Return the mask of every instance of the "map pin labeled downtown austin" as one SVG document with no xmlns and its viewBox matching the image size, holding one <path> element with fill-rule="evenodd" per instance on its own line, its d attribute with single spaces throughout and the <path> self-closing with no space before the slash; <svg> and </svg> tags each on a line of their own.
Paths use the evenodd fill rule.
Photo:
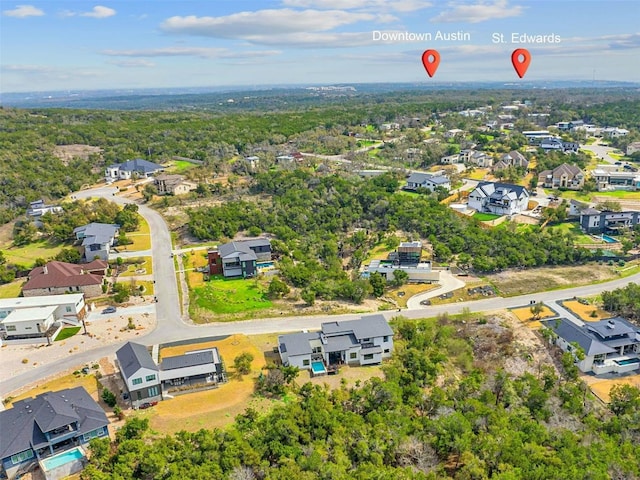
<svg viewBox="0 0 640 480">
<path fill-rule="evenodd" d="M 512 63 L 517 74 L 518 74 L 519 78 L 523 78 L 526 73 L 531 61 L 531 55 L 528 50 L 521 48 L 514 50 L 511 56 Z"/>
<path fill-rule="evenodd" d="M 427 49 L 422 55 L 422 62 L 425 69 L 429 77 L 433 77 L 437 70 L 440 62 L 440 55 L 438 51 L 431 49 Z"/>
</svg>

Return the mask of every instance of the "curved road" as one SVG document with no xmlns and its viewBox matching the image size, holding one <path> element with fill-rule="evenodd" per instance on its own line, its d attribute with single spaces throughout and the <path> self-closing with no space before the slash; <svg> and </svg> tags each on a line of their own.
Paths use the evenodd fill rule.
<svg viewBox="0 0 640 480">
<path fill-rule="evenodd" d="M 156 306 L 157 327 L 150 333 L 136 340 L 149 345 L 193 338 L 237 334 L 251 334 L 274 333 L 320 328 L 321 323 L 328 321 L 351 320 L 360 318 L 362 314 L 327 315 L 266 318 L 247 321 L 218 323 L 198 326 L 184 323 L 181 319 L 174 263 L 171 257 L 171 242 L 168 228 L 160 214 L 141 204 L 138 212 L 148 221 L 151 230 L 154 274 L 156 279 L 156 295 L 158 299 Z M 630 282 L 640 283 L 640 273 L 632 276 L 598 284 L 506 298 L 496 297 L 481 300 L 403 310 L 401 315 L 413 319 L 437 316 L 444 313 L 457 314 L 468 308 L 474 312 L 485 312 L 527 305 L 532 301 L 548 303 L 567 298 L 594 295 L 604 290 L 609 290 L 625 286 Z M 94 350 L 72 355 L 53 364 L 43 365 L 19 375 L 0 380 L 0 396 L 4 396 L 26 385 L 71 368 L 113 354 L 121 344 L 114 343 Z M 114 187 L 107 187 L 79 192 L 76 197 L 104 196 L 120 204 L 131 203 L 129 199 L 113 196 Z M 398 315 L 397 310 L 382 313 L 388 319 Z"/>
</svg>

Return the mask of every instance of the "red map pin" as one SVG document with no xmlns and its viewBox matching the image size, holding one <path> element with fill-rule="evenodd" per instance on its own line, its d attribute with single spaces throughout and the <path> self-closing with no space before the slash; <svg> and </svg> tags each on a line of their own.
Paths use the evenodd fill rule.
<svg viewBox="0 0 640 480">
<path fill-rule="evenodd" d="M 519 78 L 523 78 L 526 73 L 531 61 L 531 56 L 528 50 L 521 48 L 514 50 L 511 56 L 512 63 L 517 74 L 518 74 Z"/>
<path fill-rule="evenodd" d="M 425 69 L 429 77 L 433 77 L 437 70 L 440 62 L 440 55 L 438 51 L 431 49 L 427 49 L 422 55 L 422 62 Z"/>
</svg>

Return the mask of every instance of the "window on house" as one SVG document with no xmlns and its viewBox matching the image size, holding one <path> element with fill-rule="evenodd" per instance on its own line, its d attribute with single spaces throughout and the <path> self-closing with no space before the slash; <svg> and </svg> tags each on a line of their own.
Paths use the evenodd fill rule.
<svg viewBox="0 0 640 480">
<path fill-rule="evenodd" d="M 350 359 L 357 359 L 357 354 L 356 352 L 352 352 L 351 354 L 350 352 Z"/>
<path fill-rule="evenodd" d="M 132 384 L 134 385 L 138 385 L 142 383 L 142 378 L 136 378 L 132 380 Z"/>
<path fill-rule="evenodd" d="M 369 342 L 372 339 L 368 338 L 363 338 L 361 341 L 361 343 Z"/>
<path fill-rule="evenodd" d="M 389 337 L 388 336 L 384 336 L 383 338 L 383 342 L 387 342 L 389 341 Z"/>
<path fill-rule="evenodd" d="M 66 312 L 68 313 L 72 312 L 72 310 L 71 306 L 66 306 Z"/>
<path fill-rule="evenodd" d="M 11 456 L 11 460 L 13 464 L 18 464 L 34 457 L 34 452 L 30 449 L 23 452 Z"/>
<path fill-rule="evenodd" d="M 156 379 L 156 375 L 154 374 L 152 375 L 147 375 L 145 378 L 145 379 L 147 382 L 151 381 L 155 381 Z"/>
<path fill-rule="evenodd" d="M 303 366 L 308 366 L 310 365 L 310 361 L 308 359 L 304 359 L 306 360 L 303 360 Z"/>
<path fill-rule="evenodd" d="M 156 386 L 148 388 L 148 397 L 151 397 L 158 396 L 158 388 L 159 387 Z"/>
<path fill-rule="evenodd" d="M 7 324 L 6 329 L 9 333 L 10 330 L 11 332 L 16 331 L 16 326 L 14 325 L 8 325 Z"/>
<path fill-rule="evenodd" d="M 384 349 L 384 353 L 386 354 L 390 353 L 390 349 Z"/>
<path fill-rule="evenodd" d="M 372 360 L 374 356 L 373 354 L 365 354 L 363 358 L 365 359 L 363 360 Z"/>
</svg>

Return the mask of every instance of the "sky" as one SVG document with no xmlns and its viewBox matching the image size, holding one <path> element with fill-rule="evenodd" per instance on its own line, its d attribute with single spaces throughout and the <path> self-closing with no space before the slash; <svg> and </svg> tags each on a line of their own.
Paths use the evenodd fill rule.
<svg viewBox="0 0 640 480">
<path fill-rule="evenodd" d="M 0 0 L 0 92 L 194 87 L 338 84 L 347 83 L 405 82 L 441 83 L 473 81 L 611 80 L 640 82 L 640 1 L 634 0 L 528 0 L 207 0 L 86 0 L 60 1 Z M 523 80 L 519 79 L 511 63 L 511 53 L 518 48 L 528 49 L 532 59 Z M 426 49 L 436 49 L 441 57 L 434 77 L 428 77 L 420 59 Z"/>
</svg>

